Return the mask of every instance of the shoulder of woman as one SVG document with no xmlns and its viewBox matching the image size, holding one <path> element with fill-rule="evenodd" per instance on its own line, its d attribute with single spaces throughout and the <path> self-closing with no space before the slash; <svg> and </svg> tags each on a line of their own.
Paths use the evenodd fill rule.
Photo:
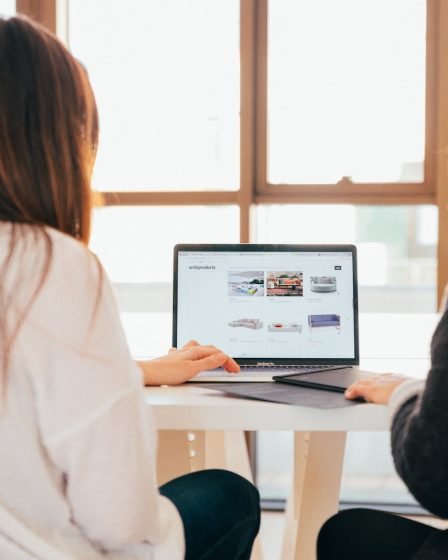
<svg viewBox="0 0 448 560">
<path fill-rule="evenodd" d="M 19 277 L 23 279 L 22 286 L 31 289 L 40 284 L 44 285 L 50 279 L 63 280 L 69 285 L 74 284 L 75 279 L 79 281 L 82 277 L 95 275 L 100 267 L 98 261 L 85 245 L 75 239 L 52 228 L 31 226 L 6 222 L 0 222 L 0 259 L 3 273 L 2 282 L 12 282 L 16 285 Z M 27 290 L 23 289 L 21 293 L 25 294 Z"/>
<path fill-rule="evenodd" d="M 136 385 L 141 384 L 141 372 L 135 368 L 130 356 L 111 285 L 98 260 L 84 245 L 74 239 L 53 230 L 44 230 L 48 237 L 40 237 L 34 246 L 39 253 L 47 253 L 48 262 L 41 258 L 35 272 L 36 276 L 43 279 L 38 291 L 33 295 L 28 286 L 33 282 L 24 277 L 18 279 L 27 295 L 21 299 L 20 311 L 23 319 L 15 346 L 15 355 L 25 369 L 41 371 L 49 386 L 56 386 L 62 371 L 66 384 L 69 377 L 78 386 L 84 379 L 86 387 L 92 388 L 93 375 L 96 383 L 103 387 L 108 386 L 109 393 L 120 392 L 123 387 L 128 387 L 130 380 Z M 25 301 L 30 301 L 30 306 L 24 307 Z"/>
<path fill-rule="evenodd" d="M 74 283 L 74 280 L 91 279 L 99 274 L 102 268 L 98 259 L 84 244 L 68 235 L 62 233 L 54 229 L 46 228 L 45 231 L 49 237 L 50 253 L 50 269 L 52 273 L 57 272 L 61 274 L 61 276 L 69 285 Z"/>
<path fill-rule="evenodd" d="M 21 294 L 20 305 L 28 309 L 27 317 L 28 323 L 38 325 L 49 334 L 73 342 L 77 340 L 81 343 L 90 327 L 93 318 L 106 306 L 111 306 L 116 313 L 115 304 L 112 296 L 110 284 L 98 259 L 83 244 L 69 236 L 49 228 L 45 228 L 32 239 L 24 240 L 24 248 L 19 249 L 16 266 L 21 273 L 18 279 L 18 289 Z"/>
</svg>

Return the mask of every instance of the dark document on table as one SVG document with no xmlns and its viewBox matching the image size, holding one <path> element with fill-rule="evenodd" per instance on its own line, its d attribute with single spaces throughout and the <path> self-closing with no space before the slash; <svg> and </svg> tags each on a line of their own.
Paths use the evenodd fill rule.
<svg viewBox="0 0 448 560">
<path fill-rule="evenodd" d="M 250 399 L 294 405 L 312 407 L 323 409 L 330 409 L 354 406 L 361 404 L 359 401 L 351 401 L 344 398 L 343 394 L 329 391 L 298 386 L 294 386 L 286 385 L 274 382 L 250 382 L 246 383 L 238 382 L 215 383 L 199 383 L 196 386 L 223 392 L 233 396 L 237 396 Z"/>
</svg>

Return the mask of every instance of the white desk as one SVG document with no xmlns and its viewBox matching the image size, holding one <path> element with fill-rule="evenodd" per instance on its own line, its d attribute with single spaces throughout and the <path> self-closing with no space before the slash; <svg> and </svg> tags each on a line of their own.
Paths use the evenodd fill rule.
<svg viewBox="0 0 448 560">
<path fill-rule="evenodd" d="M 319 529 L 327 518 L 338 511 L 340 490 L 346 435 L 347 431 L 384 431 L 388 429 L 387 411 L 386 407 L 370 404 L 327 410 L 232 398 L 216 391 L 189 386 L 146 388 L 147 401 L 152 407 L 160 433 L 160 448 L 161 452 L 159 468 L 164 475 L 162 482 L 189 471 L 204 468 L 227 468 L 251 479 L 250 465 L 247 456 L 243 431 L 294 431 L 294 461 L 293 486 L 287 512 L 287 529 L 284 536 L 282 559 L 311 559 L 315 557 L 315 541 Z M 195 441 L 187 441 L 190 432 L 194 432 Z"/>
<path fill-rule="evenodd" d="M 188 385 L 174 387 L 156 387 L 146 388 L 147 401 L 151 406 L 155 415 L 159 429 L 168 430 L 205 430 L 290 431 L 380 431 L 388 429 L 385 407 L 369 404 L 344 408 L 325 410 L 315 408 L 295 406 L 229 397 L 220 392 Z"/>
<path fill-rule="evenodd" d="M 340 409 L 324 410 L 231 398 L 214 391 L 188 386 L 181 387 L 147 388 L 147 402 L 152 406 L 159 430 L 173 430 L 174 432 L 160 432 L 160 444 L 159 471 L 165 474 L 160 483 L 191 470 L 216 467 L 227 468 L 251 479 L 251 474 L 242 430 L 294 430 L 294 467 L 293 486 L 287 512 L 287 529 L 284 536 L 282 560 L 290 558 L 310 559 L 314 557 L 315 540 L 319 529 L 324 521 L 338 510 L 340 485 L 345 445 L 345 433 L 350 430 L 374 431 L 387 429 L 386 408 L 373 405 L 365 405 Z M 195 431 L 195 441 L 188 442 L 188 431 Z"/>
<path fill-rule="evenodd" d="M 152 406 L 160 433 L 160 449 L 159 466 L 162 482 L 192 469 L 219 467 L 229 468 L 251 479 L 251 474 L 242 431 L 271 430 L 294 431 L 294 467 L 293 486 L 287 510 L 287 529 L 284 536 L 282 559 L 311 560 L 315 558 L 315 542 L 318 531 L 324 521 L 338 510 L 340 484 L 347 431 L 388 431 L 388 424 L 385 407 L 368 404 L 339 409 L 325 410 L 232 398 L 217 392 L 192 386 L 146 388 L 147 403 Z M 427 370 L 429 340 L 437 320 L 435 315 L 382 315 L 363 316 L 360 324 L 362 367 L 378 371 L 398 371 L 422 377 Z M 136 331 L 148 338 L 153 330 L 148 316 L 135 314 L 123 317 L 135 355 L 148 353 L 138 346 Z M 256 548 L 254 558 L 261 556 Z"/>
</svg>

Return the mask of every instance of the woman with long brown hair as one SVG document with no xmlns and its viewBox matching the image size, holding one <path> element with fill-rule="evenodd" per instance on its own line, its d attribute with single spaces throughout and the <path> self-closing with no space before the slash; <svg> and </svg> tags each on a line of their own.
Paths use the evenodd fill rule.
<svg viewBox="0 0 448 560">
<path fill-rule="evenodd" d="M 0 364 L 1 368 L 0 433 L 0 553 L 1 559 L 56 558 L 57 554 L 39 553 L 17 535 L 32 534 L 45 546 L 70 558 L 94 559 L 103 557 L 177 560 L 184 557 L 192 559 L 248 559 L 259 524 L 259 500 L 257 491 L 245 479 L 224 471 L 205 471 L 177 479 L 158 489 L 154 483 L 155 428 L 142 396 L 142 384 L 179 384 L 202 370 L 220 366 L 237 373 L 238 365 L 218 349 L 193 343 L 156 360 L 136 364 L 131 360 L 109 283 L 98 260 L 88 251 L 92 199 L 90 180 L 98 138 L 98 120 L 94 97 L 84 69 L 52 34 L 23 17 L 0 20 Z"/>
</svg>

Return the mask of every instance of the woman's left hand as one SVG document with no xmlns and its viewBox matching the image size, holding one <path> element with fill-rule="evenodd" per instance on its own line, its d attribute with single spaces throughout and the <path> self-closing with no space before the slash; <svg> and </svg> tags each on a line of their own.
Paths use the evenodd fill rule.
<svg viewBox="0 0 448 560">
<path fill-rule="evenodd" d="M 392 373 L 385 373 L 362 380 L 356 382 L 346 389 L 345 396 L 348 399 L 357 399 L 361 398 L 368 402 L 378 404 L 387 404 L 392 393 L 396 387 L 405 381 L 409 380 L 410 378 L 404 375 Z"/>
</svg>

